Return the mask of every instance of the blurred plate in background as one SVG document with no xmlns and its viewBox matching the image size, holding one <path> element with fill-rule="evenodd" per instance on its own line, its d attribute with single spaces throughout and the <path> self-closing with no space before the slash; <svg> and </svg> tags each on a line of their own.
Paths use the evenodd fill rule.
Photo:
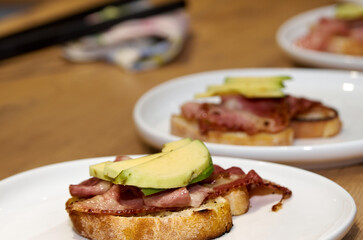
<svg viewBox="0 0 363 240">
<path fill-rule="evenodd" d="M 295 43 L 300 37 L 304 36 L 308 33 L 311 26 L 323 17 L 333 17 L 334 13 L 335 5 L 319 8 L 298 15 L 286 21 L 278 30 L 276 36 L 278 45 L 287 55 L 297 62 L 311 66 L 330 68 L 336 68 L 350 70 L 363 70 L 363 57 L 338 54 L 316 51 L 302 48 L 295 45 Z"/>
<path fill-rule="evenodd" d="M 181 104 L 192 100 L 195 93 L 203 92 L 209 84 L 219 84 L 228 76 L 256 76 L 289 75 L 294 79 L 286 82 L 285 92 L 292 95 L 299 96 L 321 101 L 325 104 L 337 109 L 343 123 L 343 128 L 339 135 L 331 138 L 307 139 L 300 139 L 295 141 L 293 146 L 244 146 L 206 143 L 212 154 L 233 157 L 240 157 L 260 160 L 278 162 L 308 168 L 319 168 L 350 164 L 363 161 L 363 126 L 361 122 L 363 118 L 362 104 L 363 100 L 363 73 L 343 71 L 304 69 L 275 69 L 239 69 L 215 71 L 195 74 L 178 78 L 164 83 L 151 89 L 140 98 L 134 108 L 134 120 L 141 137 L 150 145 L 160 149 L 164 143 L 179 139 L 179 137 L 170 134 L 170 118 L 172 114 L 179 113 Z"/>
</svg>

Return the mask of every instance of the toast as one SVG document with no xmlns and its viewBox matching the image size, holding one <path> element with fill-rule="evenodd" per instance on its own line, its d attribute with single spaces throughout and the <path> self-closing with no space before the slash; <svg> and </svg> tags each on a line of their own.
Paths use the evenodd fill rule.
<svg viewBox="0 0 363 240">
<path fill-rule="evenodd" d="M 282 131 L 277 133 L 258 133 L 253 135 L 249 135 L 245 132 L 227 131 L 209 131 L 205 134 L 202 134 L 199 129 L 197 121 L 189 120 L 184 117 L 180 115 L 172 115 L 171 120 L 171 134 L 182 137 L 188 137 L 194 139 L 201 139 L 202 141 L 216 143 L 239 145 L 264 146 L 276 146 L 291 145 L 293 141 L 294 135 L 293 129 L 289 127 Z"/>
<path fill-rule="evenodd" d="M 314 107 L 307 112 L 294 116 L 291 121 L 291 126 L 293 130 L 295 138 L 322 138 L 331 137 L 336 135 L 340 132 L 342 124 L 337 111 L 332 108 L 320 105 L 315 107 Z"/>
<path fill-rule="evenodd" d="M 358 56 L 363 56 L 363 43 L 354 39 L 348 37 L 340 36 L 333 36 L 335 37 L 331 37 L 331 38 L 327 44 L 326 49 L 327 52 L 342 54 Z"/>
<path fill-rule="evenodd" d="M 96 214 L 81 212 L 72 209 L 72 203 L 77 199 L 71 198 L 66 204 L 69 215 L 75 230 L 81 235 L 89 239 L 106 240 L 135 239 L 141 240 L 158 239 L 173 239 L 177 240 L 196 239 L 210 239 L 215 238 L 229 231 L 232 227 L 232 215 L 230 209 L 230 204 L 228 200 L 222 197 L 210 200 L 197 208 L 190 208 L 176 212 L 166 211 L 151 215 L 127 217 L 102 214 Z M 247 206 L 234 206 L 237 208 L 244 208 Z"/>
</svg>

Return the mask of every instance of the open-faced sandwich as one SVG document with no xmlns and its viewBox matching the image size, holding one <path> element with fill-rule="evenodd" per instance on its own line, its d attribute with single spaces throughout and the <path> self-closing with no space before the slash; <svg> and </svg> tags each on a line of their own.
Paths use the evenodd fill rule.
<svg viewBox="0 0 363 240">
<path fill-rule="evenodd" d="M 307 138 L 330 137 L 339 133 L 341 129 L 341 123 L 338 112 L 334 109 L 314 100 L 283 94 L 284 80 L 292 79 L 288 76 L 268 76 L 264 77 L 227 77 L 222 85 L 208 85 L 207 92 L 196 94 L 197 101 L 186 102 L 181 107 L 180 113 L 171 115 L 171 133 L 177 136 L 198 139 L 207 142 L 242 145 L 257 145 L 261 146 L 292 145 L 294 138 Z M 218 97 L 218 102 L 204 100 L 210 97 Z"/>
<path fill-rule="evenodd" d="M 353 3 L 343 3 L 336 6 L 334 17 L 323 17 L 311 27 L 308 34 L 297 40 L 296 45 L 303 48 L 320 51 L 343 54 L 363 56 L 363 6 Z"/>
<path fill-rule="evenodd" d="M 250 195 L 255 191 L 268 190 L 272 193 L 282 194 L 281 200 L 271 208 L 275 210 L 280 208 L 283 200 L 289 198 L 292 194 L 290 190 L 262 178 L 252 169 L 247 174 L 237 167 L 233 167 L 226 169 L 213 164 L 210 154 L 203 142 L 186 138 L 181 140 L 165 144 L 161 152 L 132 159 L 128 157 L 117 157 L 115 161 L 104 162 L 90 166 L 90 173 L 93 177 L 77 185 L 70 185 L 70 193 L 72 197 L 66 202 L 66 209 L 73 224 L 75 231 L 87 238 L 100 240 L 131 239 L 209 239 L 217 237 L 230 231 L 232 227 L 232 215 L 240 215 L 248 211 Z"/>
</svg>

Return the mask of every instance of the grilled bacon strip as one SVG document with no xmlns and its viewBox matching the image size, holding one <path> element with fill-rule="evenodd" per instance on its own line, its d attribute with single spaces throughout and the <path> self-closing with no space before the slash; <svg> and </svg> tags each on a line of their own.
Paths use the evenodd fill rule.
<svg viewBox="0 0 363 240">
<path fill-rule="evenodd" d="M 242 169 L 235 167 L 224 169 L 218 165 L 214 165 L 214 172 L 209 178 L 199 183 L 186 187 L 176 189 L 172 189 L 148 196 L 144 196 L 138 187 L 128 186 L 114 184 L 105 192 L 101 194 L 91 185 L 89 186 L 87 181 L 96 181 L 92 178 L 77 185 L 70 185 L 70 191 L 72 196 L 77 198 L 79 201 L 74 201 L 68 206 L 69 210 L 73 210 L 81 212 L 96 213 L 125 216 L 151 214 L 167 210 L 179 210 L 188 207 L 199 207 L 205 200 L 222 196 L 232 190 L 242 187 L 247 187 L 247 189 L 264 188 L 269 188 L 283 195 L 281 199 L 274 207 L 281 204 L 283 200 L 291 197 L 291 190 L 263 179 L 253 170 L 245 174 Z M 84 191 L 73 191 L 78 187 Z M 107 181 L 99 180 L 99 184 Z"/>
<path fill-rule="evenodd" d="M 79 184 L 75 185 L 70 185 L 69 188 L 70 194 L 73 196 L 84 197 L 84 198 L 96 195 L 100 195 L 105 193 L 111 188 L 112 184 L 111 182 L 105 181 L 94 177 L 87 180 L 86 180 Z"/>
<path fill-rule="evenodd" d="M 347 20 L 331 18 L 323 17 L 313 26 L 308 34 L 299 39 L 296 43 L 297 46 L 313 50 L 322 51 L 332 51 L 330 44 L 331 40 L 335 37 L 342 37 L 347 38 L 359 44 L 363 44 L 363 18 L 352 20 Z M 352 52 L 351 54 L 356 55 L 360 55 Z"/>
<path fill-rule="evenodd" d="M 321 102 L 313 101 L 303 98 L 299 98 L 288 95 L 282 98 L 247 98 L 241 95 L 232 94 L 221 96 L 220 104 L 208 103 L 187 102 L 181 106 L 181 114 L 188 120 L 195 120 L 198 122 L 199 130 L 203 135 L 210 131 L 241 131 L 251 135 L 262 132 L 271 133 L 276 133 L 286 129 L 289 125 L 291 120 L 297 115 L 308 111 L 315 106 L 321 105 Z"/>
</svg>

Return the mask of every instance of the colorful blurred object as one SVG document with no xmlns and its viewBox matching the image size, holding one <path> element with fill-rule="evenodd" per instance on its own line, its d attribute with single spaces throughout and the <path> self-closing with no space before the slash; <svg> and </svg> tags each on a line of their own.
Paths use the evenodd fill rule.
<svg viewBox="0 0 363 240">
<path fill-rule="evenodd" d="M 170 12 L 139 19 L 132 19 L 115 25 L 108 30 L 98 34 L 83 37 L 75 41 L 67 43 L 64 48 L 64 55 L 66 59 L 75 62 L 83 62 L 99 60 L 106 60 L 119 66 L 127 70 L 134 72 L 153 69 L 165 64 L 169 62 L 179 54 L 183 47 L 188 32 L 189 24 L 189 20 L 186 12 L 183 8 Z M 117 16 L 120 12 L 119 9 L 109 8 L 98 13 L 88 16 L 88 20 L 97 22 Z"/>
</svg>

